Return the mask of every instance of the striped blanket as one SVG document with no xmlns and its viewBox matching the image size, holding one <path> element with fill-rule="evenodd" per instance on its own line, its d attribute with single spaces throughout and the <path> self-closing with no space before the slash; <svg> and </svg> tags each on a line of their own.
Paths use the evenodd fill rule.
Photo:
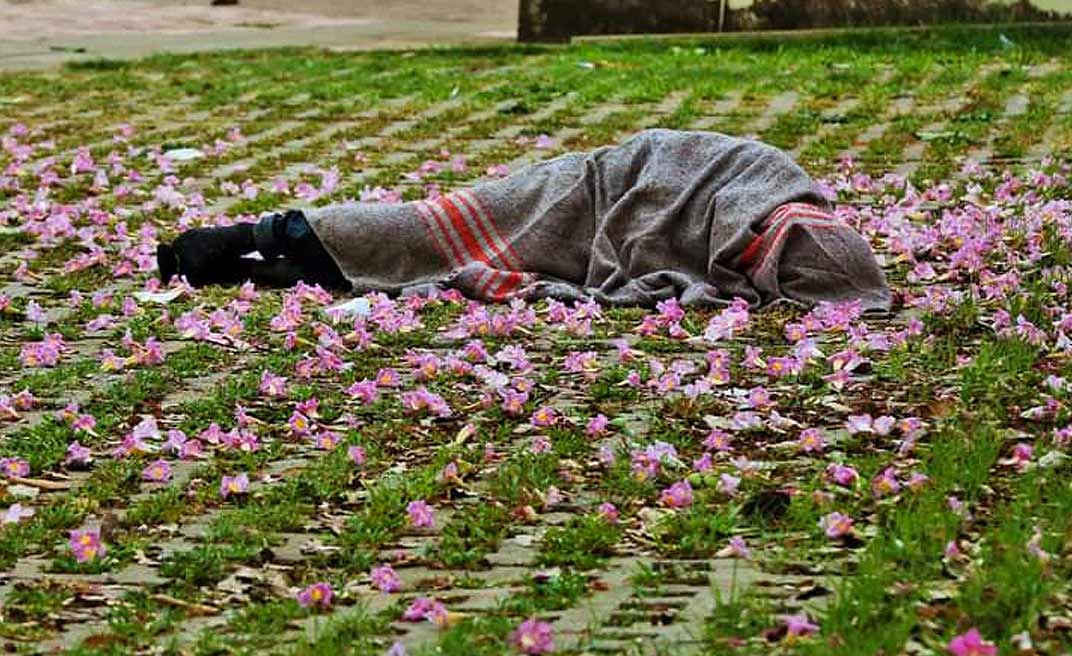
<svg viewBox="0 0 1072 656">
<path fill-rule="evenodd" d="M 687 305 L 716 305 L 740 297 L 757 306 L 784 299 L 810 305 L 822 301 L 860 300 L 865 309 L 889 309 L 890 295 L 883 275 L 866 240 L 835 217 L 807 174 L 782 151 L 761 143 L 714 133 L 648 130 L 620 145 L 564 155 L 529 167 L 503 179 L 489 181 L 430 200 L 395 204 L 349 203 L 306 211 L 310 224 L 356 290 L 411 294 L 450 286 L 477 300 L 501 301 L 513 298 L 592 298 L 606 304 L 651 306 L 673 296 Z"/>
</svg>

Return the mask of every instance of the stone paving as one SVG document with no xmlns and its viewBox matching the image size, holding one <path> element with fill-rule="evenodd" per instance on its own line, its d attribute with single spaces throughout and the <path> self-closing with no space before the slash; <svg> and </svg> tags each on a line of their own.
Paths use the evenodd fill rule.
<svg viewBox="0 0 1072 656">
<path fill-rule="evenodd" d="M 821 553 L 819 560 L 774 557 L 775 544 L 738 559 L 707 537 L 700 547 L 670 544 L 653 532 L 672 511 L 616 491 L 599 472 L 599 446 L 626 452 L 661 435 L 729 427 L 725 416 L 659 415 L 667 411 L 658 399 L 620 393 L 583 373 L 561 371 L 561 359 L 568 351 L 593 350 L 592 371 L 617 366 L 611 336 L 642 343 L 631 331 L 641 315 L 611 314 L 591 339 L 580 330 L 573 345 L 540 308 L 540 320 L 512 335 L 521 338 L 535 373 L 539 406 L 552 408 L 571 421 L 554 438 L 564 442 L 595 411 L 617 411 L 611 436 L 561 453 L 550 475 L 527 459 L 536 430 L 479 402 L 480 386 L 457 381 L 446 386 L 456 417 L 449 421 L 407 418 L 396 407 L 367 411 L 343 392 L 354 377 L 373 375 L 381 367 L 398 366 L 407 387 L 415 383 L 405 362 L 406 348 L 440 356 L 456 356 L 463 342 L 443 335 L 464 307 L 455 304 L 444 318 L 433 308 L 411 342 L 405 333 L 379 332 L 372 351 L 347 351 L 353 370 L 300 382 L 294 356 L 281 356 L 281 336 L 266 327 L 283 296 L 268 293 L 236 306 L 234 294 L 215 292 L 155 302 L 149 295 L 99 332 L 82 330 L 104 311 L 120 313 L 119 299 L 137 299 L 152 271 L 138 270 L 137 257 L 117 254 L 135 241 L 107 244 L 106 264 L 66 273 L 62 241 L 17 239 L 20 215 L 32 212 L 26 194 L 50 170 L 53 202 L 77 205 L 79 215 L 102 207 L 115 220 L 172 231 L 176 222 L 208 222 L 296 203 L 419 195 L 516 169 L 568 150 L 611 143 L 645 126 L 720 130 L 758 137 L 788 149 L 817 175 L 829 175 L 853 159 L 861 172 L 895 172 L 922 186 L 939 180 L 970 183 L 976 167 L 1032 166 L 1072 146 L 1072 69 L 1064 58 L 1020 63 L 1004 56 L 978 55 L 948 69 L 911 70 L 880 54 L 861 64 L 863 82 L 839 81 L 832 92 L 824 80 L 829 62 L 795 62 L 779 81 L 730 73 L 714 91 L 697 76 L 649 79 L 639 94 L 624 77 L 599 73 L 635 61 L 593 60 L 568 50 L 509 55 L 464 54 L 465 62 L 431 56 L 424 63 L 394 58 L 365 97 L 332 97 L 330 85 L 375 78 L 376 56 L 342 55 L 328 65 L 294 77 L 257 72 L 257 59 L 224 71 L 157 70 L 151 64 L 113 73 L 89 71 L 39 75 L 32 86 L 12 77 L 0 86 L 1 127 L 12 143 L 37 143 L 37 150 L 16 163 L 11 149 L 0 157 L 11 168 L 0 191 L 0 212 L 8 212 L 2 297 L 22 309 L 38 303 L 39 319 L 12 314 L 3 323 L 3 392 L 34 389 L 35 405 L 4 425 L 5 446 L 30 454 L 33 471 L 6 486 L 3 505 L 17 500 L 35 509 L 37 525 L 12 538 L 3 553 L 0 599 L 7 600 L 2 636 L 6 648 L 19 653 L 85 648 L 149 653 L 170 644 L 176 653 L 223 653 L 229 639 L 249 653 L 323 639 L 325 617 L 299 614 L 289 605 L 266 643 L 242 611 L 252 606 L 274 609 L 319 574 L 332 578 L 341 600 L 330 619 L 364 632 L 355 653 L 382 653 L 395 642 L 413 654 L 434 646 L 458 619 L 497 616 L 571 576 L 581 578 L 584 595 L 535 610 L 553 628 L 557 649 L 574 653 L 709 653 L 703 627 L 717 604 L 747 590 L 787 614 L 820 612 L 855 555 L 848 547 Z M 265 447 L 245 453 L 214 448 L 212 458 L 173 461 L 165 484 L 140 479 L 146 460 L 110 460 L 125 435 L 151 417 L 160 431 L 184 429 L 191 437 L 218 420 L 228 430 L 236 405 L 247 409 Z M 549 558 L 549 536 L 579 535 L 577 518 L 592 517 L 600 501 L 624 498 L 630 519 L 592 565 Z M 368 471 L 354 474 L 340 451 L 328 452 L 285 434 L 293 402 L 320 397 L 321 424 L 370 449 Z M 435 491 L 434 527 L 415 528 L 388 522 L 383 538 L 354 539 L 355 527 L 380 521 L 377 498 L 390 508 L 392 487 Z M 98 414 L 99 431 L 79 434 L 100 464 L 86 471 L 64 466 L 54 415 L 73 402 Z M 403 622 L 399 597 L 377 592 L 368 566 L 391 562 L 401 579 L 404 601 L 431 596 L 447 605 L 447 628 L 434 622 Z M 122 345 L 124 328 L 140 343 L 160 330 L 163 368 L 102 369 L 98 360 L 104 347 L 127 352 Z M 470 556 L 443 558 L 447 536 L 463 534 L 482 506 L 497 508 L 509 526 Z M 98 529 L 113 556 L 97 570 L 76 566 L 60 545 L 68 528 Z M 202 342 L 166 327 L 164 314 L 217 317 L 225 327 L 231 311 L 247 321 L 243 332 Z M 66 334 L 62 363 L 51 375 L 18 366 L 19 347 L 56 329 Z M 747 456 L 775 473 L 810 467 L 775 436 Z M 256 471 L 245 506 L 220 502 L 213 491 L 222 473 Z M 703 363 L 711 345 L 701 340 L 663 341 L 674 361 Z M 290 398 L 268 398 L 256 388 L 263 370 L 281 371 L 297 389 Z M 517 493 L 506 493 L 498 473 L 507 466 L 482 458 L 486 442 L 516 467 Z M 236 90 L 224 101 L 191 90 L 215 76 Z M 112 162 L 112 181 L 96 182 L 76 162 Z M 731 533 L 763 544 L 758 522 L 738 522 Z M 728 415 L 738 401 L 728 389 L 710 407 Z M 849 438 L 836 422 L 823 423 L 832 445 Z M 905 327 L 911 313 L 875 322 L 876 329 Z M 162 153 L 197 148 L 194 160 L 170 161 Z M 826 412 L 806 406 L 791 411 L 797 423 Z M 40 591 L 44 612 L 28 612 L 28 590 Z M 405 87 L 407 76 L 423 75 L 433 90 Z M 308 491 L 315 504 L 296 501 L 284 490 Z M 508 342 L 491 332 L 474 332 L 500 348 Z M 303 328 L 302 355 L 319 337 Z M 120 92 L 93 81 L 114 74 Z M 791 385 L 767 383 L 777 394 L 792 396 Z M 63 82 L 62 96 L 34 90 Z M 70 301 L 71 289 L 101 305 Z M 160 623 L 117 631 L 117 623 Z M 846 204 L 874 204 L 865 192 Z M 115 273 L 126 256 L 134 271 Z M 242 516 L 242 508 L 259 509 L 266 515 Z"/>
</svg>

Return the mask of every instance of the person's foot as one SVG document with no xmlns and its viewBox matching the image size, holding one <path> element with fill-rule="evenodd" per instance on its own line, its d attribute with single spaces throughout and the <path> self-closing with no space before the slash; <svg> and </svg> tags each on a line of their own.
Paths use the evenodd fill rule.
<svg viewBox="0 0 1072 656">
<path fill-rule="evenodd" d="M 194 228 L 183 233 L 171 244 L 158 245 L 157 256 L 161 279 L 166 283 L 175 275 L 184 275 L 190 284 L 197 287 L 213 284 L 239 284 L 249 277 L 250 269 L 249 262 L 241 256 L 254 250 L 251 224 L 242 223 L 237 225 L 218 228 Z"/>
<path fill-rule="evenodd" d="M 157 245 L 157 260 L 160 280 L 167 285 L 178 272 L 178 262 L 177 257 L 171 245 L 162 243 Z"/>
<path fill-rule="evenodd" d="M 329 291 L 338 292 L 345 292 L 350 290 L 352 286 L 341 274 L 335 275 L 296 260 L 284 257 L 266 261 L 250 260 L 250 278 L 256 285 L 274 288 L 289 288 L 295 285 L 300 281 L 310 285 L 317 284 Z"/>
<path fill-rule="evenodd" d="M 284 289 L 289 288 L 304 280 L 308 283 L 313 282 L 308 280 L 301 266 L 295 261 L 285 258 L 278 258 L 273 260 L 252 261 L 250 267 L 250 278 L 256 285 L 271 288 Z"/>
</svg>

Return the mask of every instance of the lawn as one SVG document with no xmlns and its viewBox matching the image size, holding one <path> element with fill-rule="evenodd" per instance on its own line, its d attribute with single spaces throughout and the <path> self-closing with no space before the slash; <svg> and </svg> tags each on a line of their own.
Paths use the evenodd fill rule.
<svg viewBox="0 0 1072 656">
<path fill-rule="evenodd" d="M 0 639 L 9 653 L 395 654 L 609 653 L 706 654 L 1058 654 L 1072 649 L 1071 383 L 1072 275 L 1072 26 L 872 31 L 823 37 L 593 41 L 569 46 L 350 53 L 286 50 L 159 56 L 135 62 L 97 61 L 47 73 L 0 74 L 0 569 Z M 293 205 L 413 200 L 499 175 L 559 153 L 607 144 L 650 126 L 757 136 L 793 153 L 879 254 L 898 301 L 890 316 L 864 316 L 851 304 L 810 309 L 682 308 L 669 301 L 653 311 L 550 302 L 482 306 L 450 293 L 425 300 L 370 296 L 372 316 L 356 319 L 326 311 L 340 300 L 304 284 L 290 290 L 157 287 L 154 246 L 181 230 Z"/>
</svg>

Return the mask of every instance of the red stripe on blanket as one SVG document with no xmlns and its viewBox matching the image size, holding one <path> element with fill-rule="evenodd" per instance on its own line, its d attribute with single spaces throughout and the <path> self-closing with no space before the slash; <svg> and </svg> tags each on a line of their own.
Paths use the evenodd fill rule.
<svg viewBox="0 0 1072 656">
<path fill-rule="evenodd" d="M 476 201 L 471 201 L 459 193 L 454 201 L 476 227 L 492 255 L 492 265 L 507 272 L 519 270 L 519 266 L 515 265 L 505 251 L 504 241 L 491 222 L 477 206 Z M 503 278 L 498 288 L 491 290 L 482 287 L 481 292 L 490 295 L 497 300 L 504 300 L 518 285 L 508 273 L 502 273 Z"/>
<path fill-rule="evenodd" d="M 523 273 L 516 271 L 512 271 L 504 275 L 503 281 L 493 293 L 493 297 L 497 300 L 502 300 L 510 296 L 521 284 L 525 277 Z"/>
<path fill-rule="evenodd" d="M 848 227 L 833 219 L 819 219 L 815 217 L 806 217 L 795 215 L 791 215 L 784 218 L 776 227 L 753 240 L 742 254 L 738 264 L 750 269 L 760 265 L 766 258 L 773 247 L 782 239 L 789 228 L 795 225 L 808 225 L 812 227 L 826 229 Z M 747 252 L 748 258 L 747 262 L 744 257 Z"/>
<path fill-rule="evenodd" d="M 457 213 L 451 213 L 452 220 L 456 222 L 459 230 L 471 235 L 475 244 L 481 252 L 480 260 L 496 271 L 493 277 L 477 288 L 477 296 L 484 297 L 491 294 L 491 286 L 505 274 L 503 270 L 507 271 L 512 269 L 503 254 L 501 247 L 497 244 L 493 235 L 475 207 L 459 194 L 449 194 L 442 202 L 450 203 Z"/>
<path fill-rule="evenodd" d="M 456 234 L 460 239 L 469 257 L 469 261 L 489 262 L 489 257 L 473 233 L 459 210 L 447 196 L 440 196 L 435 203 L 445 212 Z"/>
<path fill-rule="evenodd" d="M 468 190 L 462 190 L 439 197 L 432 201 L 420 201 L 416 204 L 434 243 L 451 266 L 462 267 L 471 262 L 481 262 L 488 267 L 474 281 L 474 296 L 483 299 L 501 301 L 507 299 L 531 277 L 522 271 L 522 259 L 498 230 L 490 210 L 480 197 Z"/>
<path fill-rule="evenodd" d="M 449 196 L 442 196 L 437 201 L 439 206 L 446 212 L 456 232 L 460 236 L 468 251 L 472 261 L 477 261 L 487 265 L 491 273 L 482 285 L 476 286 L 476 296 L 483 298 L 488 295 L 488 289 L 498 281 L 503 274 L 495 269 L 485 246 L 470 227 L 463 212 Z"/>
<path fill-rule="evenodd" d="M 473 296 L 480 299 L 487 299 L 487 291 L 490 286 L 498 284 L 498 279 L 501 274 L 488 264 L 487 254 L 475 238 L 458 209 L 444 197 L 441 197 L 429 204 L 430 210 L 446 224 L 445 230 L 450 230 L 453 237 L 459 244 L 462 252 L 460 263 L 461 268 L 472 262 L 479 262 L 484 264 L 486 268 L 473 282 Z"/>
<path fill-rule="evenodd" d="M 788 203 L 777 208 L 764 221 L 762 225 L 763 232 L 752 239 L 738 258 L 738 266 L 748 269 L 765 259 L 771 247 L 780 240 L 786 230 L 797 220 L 819 221 L 818 225 L 809 223 L 815 227 L 835 227 L 843 224 L 830 214 L 823 211 L 813 205 L 802 203 Z M 834 226 L 828 224 L 834 222 Z"/>
<path fill-rule="evenodd" d="M 524 269 L 524 261 L 517 253 L 510 242 L 502 238 L 498 230 L 494 220 L 494 215 L 480 197 L 474 193 L 467 191 L 463 191 L 462 193 L 473 201 L 480 210 L 491 232 L 496 235 L 498 239 L 505 247 L 505 252 L 511 258 L 507 261 L 507 265 L 514 270 L 520 271 Z"/>
<path fill-rule="evenodd" d="M 465 194 L 457 193 L 457 199 L 473 219 L 481 235 L 490 247 L 492 254 L 504 268 L 515 270 L 519 269 L 518 263 L 512 262 L 505 250 L 504 240 L 497 232 L 494 224 L 477 208 L 475 203 L 469 200 Z"/>
<path fill-rule="evenodd" d="M 423 201 L 418 201 L 415 206 L 425 222 L 431 240 L 443 256 L 445 261 L 452 267 L 461 266 L 462 259 L 461 254 L 442 224 L 438 216 L 430 206 Z"/>
</svg>

